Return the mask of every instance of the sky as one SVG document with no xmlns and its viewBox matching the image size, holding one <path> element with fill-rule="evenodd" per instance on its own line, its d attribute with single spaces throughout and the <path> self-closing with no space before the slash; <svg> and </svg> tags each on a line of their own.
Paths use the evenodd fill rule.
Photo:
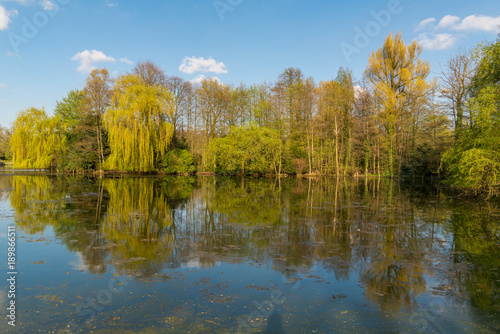
<svg viewBox="0 0 500 334">
<path fill-rule="evenodd" d="M 423 48 L 421 59 L 431 62 L 432 76 L 438 76 L 447 59 L 461 49 L 471 49 L 481 42 L 494 42 L 500 32 L 500 5 L 497 0 L 453 1 L 407 0 L 371 0 L 349 1 L 319 0 L 69 0 L 0 0 L 0 125 L 10 126 L 19 111 L 32 107 L 43 108 L 51 114 L 57 102 L 66 96 L 69 90 L 84 88 L 86 78 L 93 68 L 106 67 L 114 77 L 132 70 L 137 61 L 151 60 L 167 73 L 198 83 L 203 77 L 215 77 L 227 84 L 257 84 L 274 82 L 282 71 L 290 66 L 300 68 L 306 77 L 312 76 L 316 82 L 334 79 L 340 67 L 351 69 L 356 79 L 361 79 L 371 52 L 379 48 L 388 34 L 400 32 L 407 44 L 416 39 Z"/>
</svg>

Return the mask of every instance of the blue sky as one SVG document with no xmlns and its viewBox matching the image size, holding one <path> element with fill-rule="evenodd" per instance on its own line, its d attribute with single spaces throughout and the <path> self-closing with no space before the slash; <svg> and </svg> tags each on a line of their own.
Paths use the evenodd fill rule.
<svg viewBox="0 0 500 334">
<path fill-rule="evenodd" d="M 224 82 L 237 85 L 241 82 L 249 84 L 275 81 L 280 73 L 287 67 L 300 67 L 306 76 L 312 76 L 317 82 L 334 78 L 340 66 L 349 67 L 360 80 L 367 63 L 370 52 L 380 47 L 388 33 L 401 31 L 406 41 L 419 40 L 424 48 L 422 58 L 431 62 L 434 75 L 439 75 L 441 65 L 460 48 L 470 48 L 482 41 L 494 41 L 500 30 L 500 6 L 497 0 L 455 1 L 401 0 L 367 1 L 286 0 L 52 0 L 0 0 L 0 124 L 6 126 L 13 122 L 17 112 L 32 106 L 52 111 L 57 100 L 61 100 L 71 89 L 82 88 L 89 71 L 94 67 L 107 67 L 114 76 L 130 71 L 138 60 L 150 59 L 170 74 L 189 80 L 215 76 Z"/>
</svg>

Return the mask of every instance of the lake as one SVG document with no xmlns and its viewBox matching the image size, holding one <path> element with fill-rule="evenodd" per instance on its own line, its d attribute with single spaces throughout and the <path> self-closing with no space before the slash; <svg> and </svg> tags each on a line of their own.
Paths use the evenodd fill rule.
<svg viewBox="0 0 500 334">
<path fill-rule="evenodd" d="M 142 177 L 122 176 L 101 178 L 50 175 L 5 171 L 0 176 L 0 268 L 7 278 L 7 227 L 16 225 L 16 332 L 71 333 L 288 333 L 498 333 L 500 329 L 500 212 L 498 204 L 459 198 L 429 181 L 411 180 L 404 182 L 387 179 L 302 178 L 268 179 L 215 177 Z M 0 305 L 4 313 L 9 304 L 9 285 L 5 279 L 1 283 Z M 3 316 L 0 331 L 11 331 L 7 317 Z"/>
</svg>

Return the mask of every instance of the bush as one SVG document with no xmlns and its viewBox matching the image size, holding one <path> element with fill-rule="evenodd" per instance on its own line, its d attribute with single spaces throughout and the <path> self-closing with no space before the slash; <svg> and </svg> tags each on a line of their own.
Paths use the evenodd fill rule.
<svg viewBox="0 0 500 334">
<path fill-rule="evenodd" d="M 163 162 L 163 166 L 162 170 L 166 173 L 170 174 L 174 174 L 178 173 L 180 174 L 193 173 L 195 169 L 193 162 L 194 160 L 192 156 L 189 151 L 180 149 L 175 149 L 168 152 L 165 156 Z"/>
<path fill-rule="evenodd" d="M 282 144 L 277 133 L 269 128 L 252 126 L 245 126 L 247 127 L 233 128 L 229 134 L 223 138 L 218 138 L 211 141 L 208 148 L 208 160 L 207 167 L 211 170 L 222 173 L 260 174 L 273 173 L 277 173 Z"/>
<path fill-rule="evenodd" d="M 448 168 L 451 173 L 449 182 L 454 186 L 465 190 L 474 194 L 485 194 L 489 197 L 498 194 L 498 190 L 500 186 L 500 154 L 495 151 L 474 148 L 458 153 L 454 156 L 450 153 L 444 156 L 444 161 L 448 163 Z"/>
</svg>

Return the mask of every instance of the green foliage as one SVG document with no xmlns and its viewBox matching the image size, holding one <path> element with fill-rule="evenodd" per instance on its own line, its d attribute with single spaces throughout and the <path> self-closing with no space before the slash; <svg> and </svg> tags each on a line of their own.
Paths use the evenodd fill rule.
<svg viewBox="0 0 500 334">
<path fill-rule="evenodd" d="M 64 127 L 64 132 L 67 142 L 67 147 L 64 166 L 67 170 L 74 171 L 88 170 L 97 169 L 99 162 L 97 133 L 96 129 L 98 119 L 89 113 L 85 107 L 86 103 L 83 93 L 77 90 L 71 90 L 66 97 L 56 104 L 55 115 L 59 117 Z"/>
<path fill-rule="evenodd" d="M 443 157 L 443 161 L 447 164 L 448 169 L 450 173 L 449 182 L 453 185 L 466 191 L 476 195 L 481 194 L 486 194 L 488 198 L 497 194 L 500 186 L 500 153 L 497 151 L 474 148 L 462 151 L 460 148 L 448 151 Z"/>
<path fill-rule="evenodd" d="M 71 171 L 76 170 L 92 170 L 98 168 L 99 161 L 97 135 L 95 128 L 96 118 L 89 115 L 83 115 L 80 120 L 80 121 L 68 134 L 68 149 L 66 153 L 66 168 Z M 106 153 L 108 150 L 108 145 L 106 145 Z"/>
<path fill-rule="evenodd" d="M 170 174 L 174 174 L 178 173 L 181 174 L 192 173 L 195 171 L 195 167 L 193 163 L 194 161 L 193 157 L 189 151 L 181 149 L 175 149 L 168 152 L 165 156 L 163 160 L 163 172 Z"/>
<path fill-rule="evenodd" d="M 214 171 L 225 173 L 258 173 L 262 174 L 269 173 L 277 173 L 282 143 L 277 133 L 269 128 L 253 126 L 235 128 L 225 137 L 212 140 L 208 147 L 208 159 L 209 163 L 208 167 Z"/>
<path fill-rule="evenodd" d="M 307 151 L 306 144 L 299 138 L 296 135 L 294 139 L 288 140 L 284 146 L 284 150 L 282 158 L 282 172 L 286 174 L 301 174 L 306 171 L 307 163 Z"/>
<path fill-rule="evenodd" d="M 54 111 L 55 115 L 60 117 L 62 123 L 65 127 L 68 132 L 76 127 L 80 121 L 81 106 L 83 98 L 82 92 L 78 90 L 71 90 L 66 97 L 56 103 L 56 107 Z"/>
<path fill-rule="evenodd" d="M 460 132 L 453 148 L 447 151 L 443 156 L 442 163 L 449 175 L 448 182 L 454 186 L 474 195 L 484 195 L 488 198 L 499 193 L 500 185 L 500 107 L 499 103 L 500 67 L 497 63 L 500 59 L 500 40 L 494 44 L 483 46 L 480 51 L 481 58 L 479 62 L 478 71 L 474 79 L 474 90 L 472 96 L 468 101 L 470 112 L 470 123 L 468 128 Z"/>
</svg>

